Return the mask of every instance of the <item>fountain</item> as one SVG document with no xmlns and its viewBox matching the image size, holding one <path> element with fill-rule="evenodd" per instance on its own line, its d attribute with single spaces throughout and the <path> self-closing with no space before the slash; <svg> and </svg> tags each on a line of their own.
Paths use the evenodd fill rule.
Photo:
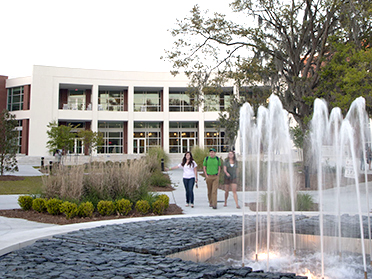
<svg viewBox="0 0 372 279">
<path fill-rule="evenodd" d="M 365 109 L 365 100 L 360 97 L 354 101 L 344 119 L 339 108 L 334 108 L 329 115 L 326 103 L 318 98 L 314 103 L 314 112 L 310 125 L 310 132 L 307 138 L 306 162 L 309 172 L 305 174 L 311 189 L 305 189 L 297 174 L 302 168 L 294 168 L 293 145 L 290 137 L 288 115 L 277 96 L 273 95 L 269 98 L 268 108 L 260 107 L 255 117 L 252 107 L 246 102 L 240 110 L 240 130 L 242 138 L 243 184 L 243 204 L 255 205 L 254 224 L 252 220 L 252 214 L 243 211 L 242 244 L 242 265 L 257 265 L 269 272 L 276 265 L 289 265 L 287 261 L 294 263 L 292 272 L 299 273 L 300 258 L 305 258 L 309 267 L 307 273 L 302 273 L 312 278 L 352 278 L 337 274 L 332 268 L 335 261 L 351 263 L 351 258 L 360 261 L 360 266 L 353 273 L 358 279 L 362 273 L 367 279 L 367 258 L 371 252 L 371 234 L 368 180 L 366 158 L 366 148 L 370 143 L 370 133 L 367 115 Z M 317 201 L 317 210 L 299 208 L 299 202 L 309 200 L 309 197 Z M 278 258 L 285 250 L 286 260 Z M 362 186 L 361 178 L 363 178 L 365 187 Z M 311 268 L 309 262 L 315 263 Z M 318 275 L 311 277 L 314 272 Z M 252 258 L 253 262 L 246 259 Z"/>
</svg>

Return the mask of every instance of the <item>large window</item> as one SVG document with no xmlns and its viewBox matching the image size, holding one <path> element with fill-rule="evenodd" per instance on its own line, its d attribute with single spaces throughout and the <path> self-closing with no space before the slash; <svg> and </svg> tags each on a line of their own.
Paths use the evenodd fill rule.
<svg viewBox="0 0 372 279">
<path fill-rule="evenodd" d="M 17 140 L 18 150 L 17 148 L 17 153 L 21 153 L 22 137 L 22 129 L 23 131 L 22 124 L 22 120 L 18 120 L 18 126 L 14 128 L 17 132 L 18 136 L 16 140 Z"/>
<path fill-rule="evenodd" d="M 204 95 L 204 102 L 205 100 L 204 107 L 204 111 L 224 111 L 230 105 L 231 99 L 233 95 L 233 88 L 231 87 L 225 87 L 227 88 L 222 88 L 220 93 L 216 92 L 217 93 L 209 92 L 210 93 Z"/>
<path fill-rule="evenodd" d="M 104 142 L 104 145 L 103 145 L 99 147 L 97 152 L 106 154 L 113 153 L 122 154 L 123 152 L 123 136 L 124 124 L 121 122 L 99 122 L 98 127 L 98 131 L 102 133 Z"/>
<path fill-rule="evenodd" d="M 122 91 L 108 90 L 100 90 L 99 93 L 98 106 L 98 110 L 117 111 L 124 111 L 124 92 Z"/>
<path fill-rule="evenodd" d="M 144 153 L 151 147 L 161 147 L 161 122 L 134 122 L 133 147 L 133 153 L 136 154 Z"/>
<path fill-rule="evenodd" d="M 169 93 L 169 111 L 172 112 L 178 112 L 182 111 L 189 112 L 196 111 L 194 103 L 194 99 L 189 96 L 186 92 L 187 89 L 181 88 L 170 88 Z"/>
<path fill-rule="evenodd" d="M 80 90 L 77 89 L 73 90 L 69 90 L 68 99 L 68 108 L 74 110 L 84 110 L 86 106 L 86 103 L 85 90 Z"/>
<path fill-rule="evenodd" d="M 192 146 L 197 145 L 197 140 L 198 134 L 197 132 L 198 128 L 196 122 L 169 122 L 169 153 L 184 153 L 191 150 Z"/>
<path fill-rule="evenodd" d="M 7 92 L 8 94 L 7 107 L 8 111 L 14 111 L 23 110 L 24 90 L 24 86 L 20 87 L 8 88 Z"/>
<path fill-rule="evenodd" d="M 161 94 L 162 90 L 152 89 L 136 89 L 135 87 L 134 94 L 134 111 L 139 111 L 144 112 L 148 111 L 153 112 L 161 111 Z"/>
<path fill-rule="evenodd" d="M 217 152 L 228 152 L 228 146 L 226 145 L 225 134 L 224 129 L 222 128 L 218 129 L 217 124 L 217 122 L 205 122 L 205 126 L 204 143 L 205 147 L 210 148 L 216 148 Z"/>
</svg>

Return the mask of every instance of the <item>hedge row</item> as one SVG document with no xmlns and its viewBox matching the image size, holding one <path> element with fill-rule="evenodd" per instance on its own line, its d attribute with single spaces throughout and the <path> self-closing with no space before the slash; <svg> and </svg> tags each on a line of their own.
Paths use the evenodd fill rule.
<svg viewBox="0 0 372 279">
<path fill-rule="evenodd" d="M 28 210 L 32 209 L 40 213 L 47 212 L 50 214 L 55 215 L 64 214 L 68 220 L 76 216 L 83 217 L 91 217 L 95 211 L 95 208 L 92 202 L 86 202 L 79 204 L 54 198 L 47 200 L 43 198 L 34 198 L 30 196 L 20 196 L 18 199 L 18 203 L 23 210 Z M 96 210 L 100 215 L 105 216 L 116 214 L 123 215 L 123 216 L 128 215 L 133 208 L 133 203 L 126 199 L 122 199 L 115 201 L 102 200 L 98 202 Z M 151 204 L 147 201 L 141 200 L 136 203 L 134 207 L 140 214 L 146 214 L 152 211 L 154 214 L 162 215 L 169 205 L 169 197 L 164 194 L 161 195 L 157 196 L 156 200 Z"/>
</svg>

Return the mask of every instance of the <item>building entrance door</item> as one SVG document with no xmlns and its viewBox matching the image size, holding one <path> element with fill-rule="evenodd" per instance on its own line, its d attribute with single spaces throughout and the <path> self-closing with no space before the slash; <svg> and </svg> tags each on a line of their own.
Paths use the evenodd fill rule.
<svg viewBox="0 0 372 279">
<path fill-rule="evenodd" d="M 186 153 L 187 151 L 191 151 L 191 149 L 195 144 L 195 138 L 183 138 L 182 141 L 182 153 Z"/>
<path fill-rule="evenodd" d="M 145 139 L 143 138 L 134 138 L 133 147 L 133 153 L 136 154 L 142 154 L 146 152 Z"/>
</svg>

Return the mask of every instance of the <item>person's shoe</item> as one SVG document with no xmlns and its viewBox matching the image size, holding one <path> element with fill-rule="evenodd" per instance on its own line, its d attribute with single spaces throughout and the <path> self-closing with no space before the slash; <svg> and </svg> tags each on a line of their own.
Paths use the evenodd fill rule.
<svg viewBox="0 0 372 279">
<path fill-rule="evenodd" d="M 194 208 L 194 204 L 191 204 L 191 208 Z"/>
<path fill-rule="evenodd" d="M 227 204 L 224 204 L 224 207 L 227 207 Z"/>
<path fill-rule="evenodd" d="M 211 203 L 210 205 L 209 203 L 209 207 L 212 207 Z"/>
<path fill-rule="evenodd" d="M 184 205 L 187 207 L 190 205 L 188 204 Z"/>
<path fill-rule="evenodd" d="M 213 206 L 213 209 L 217 209 L 217 206 Z"/>
<path fill-rule="evenodd" d="M 238 205 L 235 207 L 238 209 L 242 208 Z"/>
</svg>

